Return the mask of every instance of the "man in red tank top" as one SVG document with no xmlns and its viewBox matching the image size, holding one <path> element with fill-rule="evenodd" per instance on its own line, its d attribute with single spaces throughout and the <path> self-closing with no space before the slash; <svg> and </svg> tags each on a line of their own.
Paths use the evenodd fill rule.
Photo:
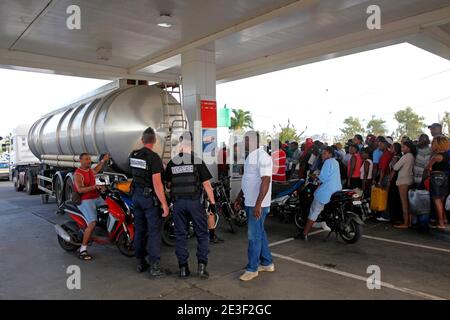
<svg viewBox="0 0 450 320">
<path fill-rule="evenodd" d="M 96 184 L 95 175 L 99 173 L 103 169 L 104 165 L 109 160 L 109 156 L 107 153 L 98 165 L 93 169 L 91 168 L 92 162 L 90 155 L 86 153 L 80 154 L 80 167 L 75 171 L 74 178 L 74 191 L 79 193 L 81 197 L 81 203 L 78 207 L 82 213 L 86 220 L 88 225 L 84 233 L 83 238 L 82 245 L 79 252 L 79 258 L 83 260 L 92 260 L 92 256 L 87 253 L 87 246 L 96 225 L 97 217 L 97 208 L 105 203 L 101 197 L 100 198 L 99 188 Z"/>
<path fill-rule="evenodd" d="M 286 154 L 284 150 L 282 148 L 281 142 L 278 140 L 273 140 L 271 144 L 272 150 L 271 156 L 272 158 L 273 163 L 272 180 L 274 182 L 286 182 Z"/>
</svg>

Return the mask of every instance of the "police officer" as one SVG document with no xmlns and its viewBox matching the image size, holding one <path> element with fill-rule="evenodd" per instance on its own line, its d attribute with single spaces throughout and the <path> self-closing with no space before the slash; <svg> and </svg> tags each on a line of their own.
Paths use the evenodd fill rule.
<svg viewBox="0 0 450 320">
<path fill-rule="evenodd" d="M 145 272 L 150 266 L 150 276 L 154 278 L 159 278 L 167 275 L 160 267 L 161 233 L 163 218 L 168 216 L 169 210 L 166 199 L 162 179 L 164 172 L 163 164 L 161 158 L 152 150 L 156 140 L 155 131 L 149 127 L 143 133 L 142 138 L 143 148 L 132 152 L 129 158 L 129 162 L 133 179 L 133 194 L 134 216 L 135 233 L 134 242 L 135 254 L 139 262 L 137 268 L 138 272 Z M 144 247 L 147 239 L 147 248 Z M 148 263 L 145 255 L 148 254 Z"/>
<path fill-rule="evenodd" d="M 190 272 L 188 264 L 189 254 L 187 247 L 187 233 L 188 219 L 192 219 L 194 230 L 198 244 L 197 248 L 198 270 L 198 275 L 203 279 L 209 278 L 209 274 L 206 269 L 208 261 L 209 243 L 208 218 L 201 201 L 201 196 L 204 188 L 207 194 L 210 203 L 208 210 L 214 214 L 216 213 L 216 209 L 213 191 L 210 181 L 212 177 L 204 162 L 192 154 L 192 134 L 189 132 L 185 132 L 180 139 L 180 147 L 179 154 L 168 163 L 165 173 L 166 181 L 171 191 L 171 195 L 173 203 L 174 224 L 176 239 L 176 255 L 178 259 L 180 270 L 180 277 L 184 278 L 189 276 Z"/>
</svg>

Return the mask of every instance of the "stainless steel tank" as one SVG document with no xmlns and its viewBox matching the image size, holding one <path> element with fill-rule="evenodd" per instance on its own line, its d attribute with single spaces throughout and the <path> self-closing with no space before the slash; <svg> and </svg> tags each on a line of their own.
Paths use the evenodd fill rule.
<svg viewBox="0 0 450 320">
<path fill-rule="evenodd" d="M 158 140 L 153 150 L 162 156 L 165 137 L 168 133 L 168 127 L 164 117 L 167 106 L 164 101 L 167 96 L 169 104 L 179 104 L 176 99 L 157 86 L 138 85 L 140 86 L 120 86 L 85 99 L 43 117 L 33 124 L 29 132 L 29 146 L 34 155 L 42 160 L 44 155 L 78 155 L 84 152 L 94 155 L 98 155 L 109 152 L 116 166 L 123 172 L 128 172 L 128 157 L 132 150 L 141 147 L 140 139 L 143 131 L 148 127 L 154 128 L 158 134 Z M 175 117 L 170 120 L 179 119 Z"/>
</svg>

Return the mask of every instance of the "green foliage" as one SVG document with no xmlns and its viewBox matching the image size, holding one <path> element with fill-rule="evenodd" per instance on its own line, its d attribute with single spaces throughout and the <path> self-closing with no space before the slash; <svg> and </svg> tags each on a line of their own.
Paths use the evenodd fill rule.
<svg viewBox="0 0 450 320">
<path fill-rule="evenodd" d="M 445 111 L 444 116 L 440 119 L 439 123 L 442 125 L 443 133 L 447 135 L 450 135 L 450 112 Z"/>
<path fill-rule="evenodd" d="M 299 132 L 295 126 L 291 123 L 290 119 L 288 119 L 288 121 L 286 125 L 279 124 L 278 129 L 274 126 L 274 136 L 278 137 L 279 141 L 283 143 L 288 140 L 294 140 L 298 142 L 300 142 L 301 137 L 304 133 L 304 130 L 303 132 Z"/>
<path fill-rule="evenodd" d="M 241 109 L 233 109 L 232 112 L 233 114 L 231 118 L 231 124 L 230 128 L 233 130 L 241 131 L 248 128 L 252 129 L 253 127 L 253 120 L 250 112 L 249 111 L 245 111 Z"/>
<path fill-rule="evenodd" d="M 376 136 L 385 136 L 387 132 L 386 123 L 386 121 L 380 118 L 375 118 L 375 116 L 372 116 L 372 118 L 368 123 L 366 129 L 367 134 L 372 134 Z"/>
<path fill-rule="evenodd" d="M 341 133 L 340 140 L 343 143 L 347 142 L 347 140 L 352 139 L 356 134 L 360 134 L 364 136 L 365 131 L 363 127 L 359 118 L 355 117 L 349 117 L 344 120 L 344 127 L 340 129 Z"/>
<path fill-rule="evenodd" d="M 398 123 L 398 127 L 395 132 L 395 138 L 399 139 L 404 136 L 407 136 L 412 139 L 416 139 L 419 135 L 423 133 L 423 129 L 425 126 L 424 122 L 424 117 L 420 116 L 413 111 L 411 107 L 407 107 L 406 109 L 396 112 L 394 118 Z"/>
</svg>

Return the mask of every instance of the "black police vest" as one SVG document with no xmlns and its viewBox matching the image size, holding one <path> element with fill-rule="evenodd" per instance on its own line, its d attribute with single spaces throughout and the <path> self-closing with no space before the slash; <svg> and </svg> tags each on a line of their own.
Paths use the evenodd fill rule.
<svg viewBox="0 0 450 320">
<path fill-rule="evenodd" d="M 171 178 L 171 193 L 172 197 L 176 200 L 181 198 L 190 199 L 196 199 L 200 197 L 202 192 L 202 185 L 200 181 L 199 174 L 197 168 L 194 164 L 181 164 L 175 165 L 171 168 L 172 177 Z"/>
<path fill-rule="evenodd" d="M 131 173 L 133 177 L 133 182 L 134 186 L 145 188 L 152 188 L 153 186 L 151 170 L 151 163 L 148 163 L 148 158 L 149 150 L 146 148 L 142 148 L 131 153 L 129 159 L 129 164 L 131 169 Z"/>
</svg>

